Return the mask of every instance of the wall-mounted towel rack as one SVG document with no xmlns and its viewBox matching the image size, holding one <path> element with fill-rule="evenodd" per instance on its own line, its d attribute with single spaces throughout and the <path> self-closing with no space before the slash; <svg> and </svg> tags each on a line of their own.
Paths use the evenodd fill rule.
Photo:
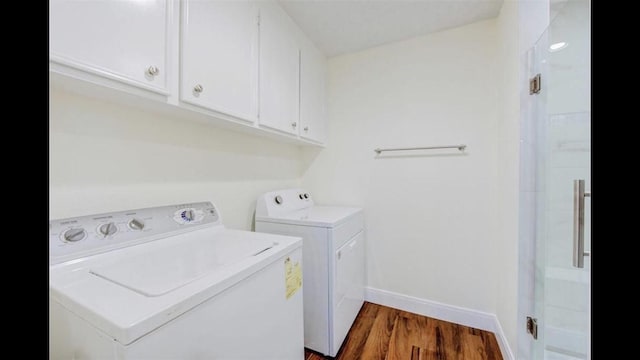
<svg viewBox="0 0 640 360">
<path fill-rule="evenodd" d="M 458 145 L 447 145 L 443 146 L 421 147 L 399 148 L 392 148 L 382 149 L 378 148 L 373 150 L 378 154 L 379 154 L 384 151 L 396 151 L 417 150 L 422 150 L 439 149 L 456 148 L 461 151 L 465 151 L 466 145 L 462 144 Z"/>
</svg>

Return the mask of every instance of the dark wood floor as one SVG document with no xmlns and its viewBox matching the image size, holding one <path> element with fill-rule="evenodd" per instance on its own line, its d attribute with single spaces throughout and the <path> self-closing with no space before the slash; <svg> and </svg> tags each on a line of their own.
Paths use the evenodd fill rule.
<svg viewBox="0 0 640 360">
<path fill-rule="evenodd" d="M 371 303 L 365 302 L 335 359 L 340 360 L 475 360 L 503 360 L 494 334 L 473 328 Z M 325 360 L 323 356 L 314 352 L 305 350 L 305 360 Z"/>
</svg>

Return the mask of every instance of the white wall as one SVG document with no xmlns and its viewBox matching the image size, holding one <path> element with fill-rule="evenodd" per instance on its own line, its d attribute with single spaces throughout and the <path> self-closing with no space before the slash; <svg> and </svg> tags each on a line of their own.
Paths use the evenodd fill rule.
<svg viewBox="0 0 640 360">
<path fill-rule="evenodd" d="M 501 65 L 500 80 L 500 111 L 498 131 L 498 185 L 500 190 L 498 195 L 500 223 L 496 249 L 497 265 L 496 279 L 497 283 L 496 298 L 496 315 L 501 325 L 509 345 L 509 351 L 514 352 L 517 342 L 518 270 L 518 229 L 519 141 L 519 89 L 522 85 L 519 74 L 518 29 L 518 2 L 512 1 L 505 1 L 497 20 L 498 27 L 499 61 Z"/>
<path fill-rule="evenodd" d="M 279 143 L 268 139 L 222 130 L 213 126 L 155 114 L 59 91 L 54 89 L 50 94 L 50 201 L 49 210 L 51 219 L 136 208 L 166 205 L 185 202 L 210 200 L 219 206 L 226 227 L 249 230 L 252 226 L 252 218 L 257 196 L 264 192 L 299 185 L 302 163 L 299 146 Z"/>
<path fill-rule="evenodd" d="M 473 24 L 329 59 L 329 135 L 327 148 L 323 152 L 307 151 L 306 156 L 315 159 L 303 176 L 303 185 L 313 191 L 317 203 L 364 206 L 367 237 L 368 284 L 373 287 L 457 306 L 495 313 L 496 297 L 496 263 L 501 260 L 496 250 L 499 220 L 497 190 L 497 146 L 500 109 L 498 105 L 496 19 Z M 467 152 L 462 155 L 456 150 L 405 153 L 407 156 L 385 155 L 376 158 L 373 149 L 379 147 L 444 145 L 459 143 L 468 144 Z"/>
</svg>

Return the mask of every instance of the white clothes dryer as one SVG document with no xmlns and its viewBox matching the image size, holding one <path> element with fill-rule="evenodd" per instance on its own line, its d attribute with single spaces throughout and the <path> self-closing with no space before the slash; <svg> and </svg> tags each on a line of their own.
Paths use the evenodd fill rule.
<svg viewBox="0 0 640 360">
<path fill-rule="evenodd" d="M 335 358 L 364 301 L 365 271 L 365 240 L 363 212 L 361 208 L 337 206 L 316 206 L 309 193 L 303 189 L 286 189 L 267 193 L 260 196 L 257 201 L 255 219 L 255 231 L 267 233 L 296 236 L 303 238 L 304 326 L 304 339 L 305 347 Z"/>
<path fill-rule="evenodd" d="M 227 229 L 223 226 L 217 208 L 210 202 L 193 203 L 116 212 L 50 221 L 49 249 L 50 253 L 50 339 L 50 359 L 281 359 L 300 360 L 304 358 L 301 264 L 301 238 Z"/>
</svg>

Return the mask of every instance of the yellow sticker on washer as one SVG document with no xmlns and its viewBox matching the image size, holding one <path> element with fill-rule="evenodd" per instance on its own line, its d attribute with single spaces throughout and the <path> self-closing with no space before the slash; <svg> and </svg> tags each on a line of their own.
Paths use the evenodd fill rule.
<svg viewBox="0 0 640 360">
<path fill-rule="evenodd" d="M 288 256 L 285 260 L 285 273 L 286 295 L 286 299 L 288 299 L 292 296 L 301 288 L 302 284 L 302 273 L 301 268 L 299 262 L 295 262 L 292 266 L 291 260 Z"/>
</svg>

